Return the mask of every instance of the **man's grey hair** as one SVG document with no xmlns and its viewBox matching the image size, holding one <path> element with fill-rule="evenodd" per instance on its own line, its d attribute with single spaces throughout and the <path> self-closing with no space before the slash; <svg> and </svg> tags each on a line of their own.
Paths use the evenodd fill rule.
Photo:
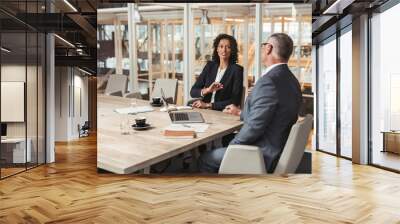
<svg viewBox="0 0 400 224">
<path fill-rule="evenodd" d="M 288 61 L 293 51 L 293 41 L 291 38 L 291 37 L 284 33 L 274 33 L 268 38 L 271 43 L 275 49 L 275 52 L 279 58 L 284 60 L 287 61 Z"/>
</svg>

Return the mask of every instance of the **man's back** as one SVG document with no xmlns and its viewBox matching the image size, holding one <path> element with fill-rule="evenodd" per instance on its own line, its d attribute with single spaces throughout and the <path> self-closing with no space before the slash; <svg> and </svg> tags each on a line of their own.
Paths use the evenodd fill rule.
<svg viewBox="0 0 400 224">
<path fill-rule="evenodd" d="M 231 144 L 242 144 L 259 146 L 263 153 L 268 172 L 273 172 L 279 159 L 281 153 L 290 132 L 292 126 L 297 120 L 301 102 L 301 92 L 299 82 L 291 72 L 286 63 L 275 67 L 258 80 L 252 92 L 247 99 L 241 115 L 244 124 L 241 130 L 232 141 Z"/>
</svg>

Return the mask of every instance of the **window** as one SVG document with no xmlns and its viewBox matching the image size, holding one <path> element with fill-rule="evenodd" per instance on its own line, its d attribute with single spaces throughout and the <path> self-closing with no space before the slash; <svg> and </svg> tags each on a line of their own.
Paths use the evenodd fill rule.
<svg viewBox="0 0 400 224">
<path fill-rule="evenodd" d="M 352 38 L 351 25 L 348 30 L 340 36 L 340 96 L 340 148 L 341 156 L 352 158 L 352 94 Z"/>
<path fill-rule="evenodd" d="M 318 129 L 317 127 L 318 135 L 318 149 L 328 152 L 336 154 L 337 133 L 336 122 L 336 98 L 337 94 L 336 87 L 336 42 L 335 35 L 325 43 L 319 46 L 318 51 L 318 89 L 317 87 L 318 95 L 318 104 L 317 102 L 318 110 Z"/>
<path fill-rule="evenodd" d="M 400 116 L 400 108 L 398 96 L 400 95 L 400 70 L 398 56 L 398 52 L 400 52 L 400 46 L 398 42 L 400 34 L 395 28 L 400 20 L 400 5 L 396 5 L 380 14 L 376 14 L 371 19 L 372 39 L 371 54 L 371 103 L 370 110 L 371 121 L 372 159 L 373 164 L 397 170 L 400 170 L 400 158 L 398 150 L 400 147 Z"/>
</svg>

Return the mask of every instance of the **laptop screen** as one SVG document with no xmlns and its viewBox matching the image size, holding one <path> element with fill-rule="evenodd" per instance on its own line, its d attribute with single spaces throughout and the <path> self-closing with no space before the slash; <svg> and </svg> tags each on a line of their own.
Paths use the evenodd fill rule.
<svg viewBox="0 0 400 224">
<path fill-rule="evenodd" d="M 165 103 L 167 108 L 169 107 L 167 106 L 169 106 L 164 93 L 163 88 L 161 88 L 161 92 L 162 98 Z"/>
</svg>

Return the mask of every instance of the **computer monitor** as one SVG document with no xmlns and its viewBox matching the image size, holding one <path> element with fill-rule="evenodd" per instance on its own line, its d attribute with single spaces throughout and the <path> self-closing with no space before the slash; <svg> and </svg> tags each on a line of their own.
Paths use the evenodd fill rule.
<svg viewBox="0 0 400 224">
<path fill-rule="evenodd" d="M 7 135 L 7 124 L 5 123 L 1 123 L 1 135 L 2 137 L 6 137 Z"/>
</svg>

